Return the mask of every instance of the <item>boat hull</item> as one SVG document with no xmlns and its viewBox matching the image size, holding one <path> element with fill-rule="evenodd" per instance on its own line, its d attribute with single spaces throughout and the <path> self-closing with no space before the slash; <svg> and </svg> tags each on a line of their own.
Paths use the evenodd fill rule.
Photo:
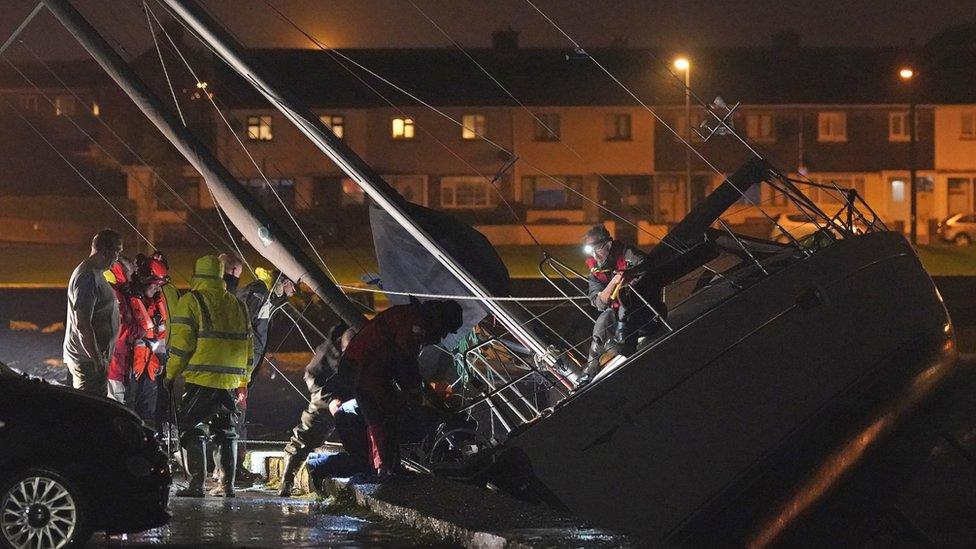
<svg viewBox="0 0 976 549">
<path fill-rule="evenodd" d="M 738 292 L 659 341 L 512 437 L 501 450 L 488 477 L 511 493 L 561 506 L 594 524 L 629 532 L 652 542 L 695 544 L 714 542 L 763 545 L 799 535 L 812 540 L 819 529 L 836 535 L 838 526 L 823 517 L 849 516 L 849 522 L 862 522 L 870 507 L 864 497 L 883 500 L 887 489 L 896 490 L 935 433 L 928 425 L 933 398 L 954 370 L 957 354 L 949 318 L 936 289 L 903 236 L 892 233 L 875 233 L 834 243 Z M 857 536 L 857 529 L 846 525 L 844 531 Z"/>
</svg>

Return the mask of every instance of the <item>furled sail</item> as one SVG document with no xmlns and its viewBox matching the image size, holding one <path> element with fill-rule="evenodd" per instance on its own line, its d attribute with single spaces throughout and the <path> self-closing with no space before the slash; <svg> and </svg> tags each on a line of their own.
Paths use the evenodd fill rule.
<svg viewBox="0 0 976 549">
<path fill-rule="evenodd" d="M 372 205 L 369 209 L 374 245 L 380 273 L 382 289 L 393 292 L 418 293 L 440 295 L 473 295 L 470 291 L 425 248 L 382 208 Z M 509 295 L 509 274 L 500 257 L 484 235 L 459 220 L 441 212 L 403 201 L 402 206 L 408 215 L 439 243 L 443 250 L 456 259 L 468 273 L 493 295 Z M 464 324 L 461 330 L 445 339 L 443 343 L 447 349 L 453 349 L 458 341 L 489 313 L 478 300 L 465 300 L 461 302 L 464 313 Z M 396 304 L 409 302 L 409 296 L 392 294 L 389 299 Z"/>
</svg>

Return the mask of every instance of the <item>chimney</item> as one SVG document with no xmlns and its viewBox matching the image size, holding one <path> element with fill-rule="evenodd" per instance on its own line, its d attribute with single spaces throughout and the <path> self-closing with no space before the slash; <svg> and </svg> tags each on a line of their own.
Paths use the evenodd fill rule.
<svg viewBox="0 0 976 549">
<path fill-rule="evenodd" d="M 493 49 L 504 51 L 513 51 L 518 49 L 518 32 L 514 30 L 509 26 L 506 30 L 498 30 L 492 33 L 492 45 Z"/>
</svg>

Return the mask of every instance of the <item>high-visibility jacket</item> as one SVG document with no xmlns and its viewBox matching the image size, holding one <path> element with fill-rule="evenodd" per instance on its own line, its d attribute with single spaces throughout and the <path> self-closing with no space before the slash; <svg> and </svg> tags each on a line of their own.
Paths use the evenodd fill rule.
<svg viewBox="0 0 976 549">
<path fill-rule="evenodd" d="M 250 379 L 252 352 L 252 338 L 249 318 L 245 306 L 226 290 L 218 272 L 216 275 L 194 275 L 191 290 L 181 297 L 170 321 L 169 355 L 166 378 L 171 380 L 182 373 L 187 383 L 220 389 L 232 389 L 245 386 Z"/>
</svg>

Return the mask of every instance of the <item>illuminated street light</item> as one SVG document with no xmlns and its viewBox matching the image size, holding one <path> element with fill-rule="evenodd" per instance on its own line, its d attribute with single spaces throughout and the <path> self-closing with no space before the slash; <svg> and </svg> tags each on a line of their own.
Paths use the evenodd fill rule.
<svg viewBox="0 0 976 549">
<path fill-rule="evenodd" d="M 910 135 L 909 144 L 910 192 L 910 241 L 914 246 L 917 242 L 917 185 L 916 181 L 917 171 L 917 147 L 916 96 L 915 71 L 909 67 L 902 67 L 899 71 L 899 76 L 909 88 L 909 131 Z"/>
<path fill-rule="evenodd" d="M 685 101 L 686 131 L 684 137 L 687 143 L 685 147 L 686 151 L 686 210 L 690 212 L 692 206 L 692 186 L 691 163 L 691 115 L 690 102 L 691 98 L 690 77 L 690 62 L 688 58 L 684 57 L 680 57 L 674 60 L 674 67 L 678 70 L 684 72 L 685 96 Z"/>
</svg>

